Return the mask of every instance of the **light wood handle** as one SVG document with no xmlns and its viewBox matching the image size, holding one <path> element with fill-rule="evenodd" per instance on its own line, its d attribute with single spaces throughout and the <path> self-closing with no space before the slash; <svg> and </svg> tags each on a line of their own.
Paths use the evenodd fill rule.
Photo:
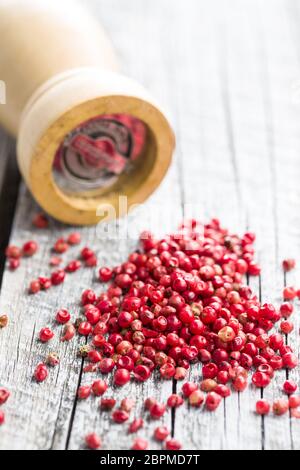
<svg viewBox="0 0 300 470">
<path fill-rule="evenodd" d="M 112 46 L 100 26 L 86 10 L 71 0 L 56 1 L 52 0 L 0 0 L 0 32 L 1 38 L 0 61 L 0 79 L 5 81 L 7 92 L 6 105 L 0 107 L 0 122 L 18 138 L 17 152 L 20 169 L 29 188 L 36 199 L 45 210 L 61 221 L 73 224 L 93 224 L 106 217 L 102 209 L 109 205 L 114 207 L 116 216 L 124 215 L 125 210 L 119 208 L 119 195 L 127 196 L 129 205 L 143 202 L 159 184 L 169 167 L 174 146 L 174 136 L 169 123 L 160 107 L 144 88 L 132 80 L 116 73 L 117 66 Z M 57 156 L 58 150 L 70 135 L 84 123 L 102 116 L 119 114 L 139 119 L 145 127 L 147 136 L 143 150 L 130 174 L 123 173 L 110 186 L 87 192 L 65 192 L 57 183 L 53 175 L 53 163 Z"/>
</svg>

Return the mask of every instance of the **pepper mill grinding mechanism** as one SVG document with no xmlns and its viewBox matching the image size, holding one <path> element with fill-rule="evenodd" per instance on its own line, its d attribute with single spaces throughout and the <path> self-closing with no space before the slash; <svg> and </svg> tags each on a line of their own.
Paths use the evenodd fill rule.
<svg viewBox="0 0 300 470">
<path fill-rule="evenodd" d="M 173 131 L 161 108 L 143 87 L 131 79 L 119 74 L 113 49 L 101 26 L 85 8 L 73 0 L 56 1 L 52 0 L 0 0 L 0 78 L 6 85 L 6 104 L 0 106 L 0 123 L 17 138 L 17 154 L 19 166 L 27 185 L 34 197 L 45 211 L 61 221 L 71 224 L 96 224 L 103 216 L 96 215 L 99 207 L 113 206 L 118 216 L 124 215 L 118 203 L 120 195 L 127 196 L 127 205 L 142 203 L 160 183 L 169 167 L 175 143 Z"/>
</svg>

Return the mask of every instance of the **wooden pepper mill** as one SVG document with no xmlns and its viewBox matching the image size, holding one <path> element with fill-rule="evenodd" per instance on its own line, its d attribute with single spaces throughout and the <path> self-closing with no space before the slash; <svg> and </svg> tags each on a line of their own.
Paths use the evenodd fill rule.
<svg viewBox="0 0 300 470">
<path fill-rule="evenodd" d="M 98 22 L 79 4 L 71 0 L 0 0 L 0 79 L 6 84 L 6 104 L 0 106 L 0 123 L 17 137 L 17 153 L 20 170 L 32 194 L 45 211 L 61 221 L 72 224 L 95 224 L 104 216 L 101 208 L 112 205 L 118 216 L 124 215 L 119 206 L 119 195 L 128 196 L 127 206 L 143 202 L 161 182 L 169 166 L 174 146 L 174 136 L 170 125 L 163 112 L 146 90 L 136 82 L 118 73 L 114 52 L 110 43 Z"/>
</svg>

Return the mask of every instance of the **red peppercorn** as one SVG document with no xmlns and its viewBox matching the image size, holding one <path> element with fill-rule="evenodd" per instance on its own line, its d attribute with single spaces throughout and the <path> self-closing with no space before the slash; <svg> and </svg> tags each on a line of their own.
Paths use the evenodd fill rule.
<svg viewBox="0 0 300 470">
<path fill-rule="evenodd" d="M 56 321 L 61 324 L 64 324 L 71 320 L 71 316 L 67 309 L 60 309 L 56 314 Z"/>
<path fill-rule="evenodd" d="M 30 240 L 24 244 L 22 248 L 22 252 L 23 256 L 29 257 L 34 255 L 37 251 L 38 250 L 38 246 L 36 242 L 32 240 Z"/>
<path fill-rule="evenodd" d="M 233 380 L 232 384 L 234 389 L 235 390 L 239 392 L 240 392 L 244 391 L 247 386 L 247 380 L 244 376 L 240 375 L 233 379 Z M 215 390 L 216 392 L 216 389 Z"/>
<path fill-rule="evenodd" d="M 214 392 L 209 392 L 207 395 L 205 403 L 206 408 L 210 411 L 212 411 L 216 410 L 220 403 L 222 398 L 221 397 L 221 396 Z"/>
<path fill-rule="evenodd" d="M 99 369 L 103 374 L 107 374 L 112 371 L 115 366 L 115 363 L 113 359 L 109 358 L 105 358 L 101 360 L 99 364 Z"/>
<path fill-rule="evenodd" d="M 256 410 L 257 414 L 261 415 L 265 415 L 269 413 L 270 409 L 270 405 L 268 401 L 265 399 L 261 399 L 256 402 Z"/>
<path fill-rule="evenodd" d="M 117 369 L 114 375 L 114 384 L 118 386 L 122 386 L 129 382 L 130 380 L 130 372 L 126 369 Z"/>
<path fill-rule="evenodd" d="M 145 400 L 144 405 L 145 409 L 150 410 L 151 406 L 157 403 L 157 400 L 153 397 L 149 397 Z"/>
<path fill-rule="evenodd" d="M 53 247 L 53 251 L 61 254 L 65 252 L 69 249 L 69 245 L 68 244 L 63 238 L 59 238 L 55 243 Z"/>
<path fill-rule="evenodd" d="M 195 390 L 189 395 L 188 400 L 189 398 L 189 404 L 194 407 L 200 407 L 204 401 L 205 399 L 204 393 L 199 390 Z"/>
<path fill-rule="evenodd" d="M 221 397 L 225 398 L 231 395 L 231 393 L 230 389 L 226 385 L 218 384 L 214 389 L 215 393 L 219 394 Z M 235 380 L 237 380 L 236 378 Z"/>
<path fill-rule="evenodd" d="M 86 261 L 89 258 L 95 255 L 94 251 L 87 247 L 85 247 L 81 250 L 80 254 L 82 259 Z"/>
<path fill-rule="evenodd" d="M 39 363 L 34 372 L 34 376 L 37 382 L 41 382 L 45 380 L 46 379 L 48 375 L 48 371 L 46 365 L 43 363 Z"/>
<path fill-rule="evenodd" d="M 166 379 L 170 379 L 173 377 L 174 377 L 176 370 L 174 365 L 170 363 L 164 363 L 160 368 L 160 374 L 162 378 Z"/>
<path fill-rule="evenodd" d="M 22 250 L 18 247 L 13 245 L 9 245 L 6 249 L 5 252 L 5 256 L 8 258 L 19 259 L 22 255 Z"/>
<path fill-rule="evenodd" d="M 36 227 L 40 229 L 43 229 L 48 227 L 49 225 L 49 221 L 45 214 L 41 213 L 39 213 L 35 215 L 32 221 L 32 224 Z"/>
<path fill-rule="evenodd" d="M 50 340 L 54 337 L 54 334 L 51 329 L 46 327 L 47 328 L 43 328 L 40 330 L 39 337 L 40 341 L 44 342 L 48 342 Z"/>
<path fill-rule="evenodd" d="M 78 232 L 74 232 L 70 233 L 67 239 L 67 242 L 71 245 L 76 245 L 80 243 L 81 241 L 81 234 Z"/>
<path fill-rule="evenodd" d="M 297 293 L 294 287 L 285 287 L 283 290 L 283 296 L 284 300 L 292 300 L 296 297 Z"/>
<path fill-rule="evenodd" d="M 192 382 L 185 382 L 182 387 L 182 391 L 183 395 L 187 398 L 198 388 L 197 384 Z"/>
<path fill-rule="evenodd" d="M 81 322 L 78 327 L 78 333 L 84 336 L 88 336 L 92 331 L 92 325 L 88 322 L 84 322 L 86 321 L 82 322 Z"/>
<path fill-rule="evenodd" d="M 93 433 L 86 435 L 85 440 L 86 445 L 91 449 L 95 450 L 101 447 L 101 441 L 99 437 L 96 433 Z"/>
<path fill-rule="evenodd" d="M 282 356 L 283 366 L 284 367 L 290 369 L 291 369 L 295 368 L 298 364 L 298 360 L 294 353 L 288 352 Z"/>
<path fill-rule="evenodd" d="M 0 318 L 0 328 L 3 328 L 7 326 L 8 322 L 8 316 L 6 315 L 1 315 Z"/>
<path fill-rule="evenodd" d="M 94 363 L 98 363 L 102 360 L 102 356 L 100 352 L 92 349 L 93 350 L 88 351 L 87 356 L 90 362 Z"/>
<path fill-rule="evenodd" d="M 81 268 L 81 262 L 78 260 L 71 260 L 67 265 L 65 269 L 66 272 L 71 273 L 75 272 L 76 271 Z"/>
<path fill-rule="evenodd" d="M 139 365 L 135 367 L 133 373 L 134 371 L 134 377 L 137 381 L 141 381 L 142 382 L 146 380 L 150 377 L 151 373 L 150 368 L 144 365 Z"/>
<path fill-rule="evenodd" d="M 77 394 L 80 399 L 85 399 L 89 397 L 91 393 L 91 386 L 87 385 L 83 385 L 78 388 L 78 390 Z"/>
<path fill-rule="evenodd" d="M 9 258 L 8 262 L 9 266 L 9 269 L 13 271 L 19 268 L 20 264 L 20 259 L 16 258 Z"/>
<path fill-rule="evenodd" d="M 0 426 L 4 424 L 5 420 L 5 415 L 3 411 L 1 409 L 0 412 Z"/>
<path fill-rule="evenodd" d="M 254 373 L 252 377 L 252 383 L 257 387 L 263 388 L 269 385 L 270 381 L 270 376 L 265 373 L 257 371 L 257 372 Z"/>
<path fill-rule="evenodd" d="M 202 372 L 203 378 L 207 378 L 212 379 L 216 377 L 218 372 L 218 368 L 216 364 L 212 363 L 210 363 L 203 365 L 202 370 Z"/>
<path fill-rule="evenodd" d="M 85 315 L 87 320 L 90 324 L 95 325 L 100 319 L 100 312 L 98 308 L 92 305 L 85 309 Z"/>
<path fill-rule="evenodd" d="M 93 254 L 93 255 L 89 257 L 86 259 L 85 260 L 85 266 L 88 267 L 93 267 L 97 266 L 97 258 L 95 254 Z"/>
<path fill-rule="evenodd" d="M 284 271 L 287 272 L 295 268 L 296 264 L 295 259 L 290 258 L 282 261 L 282 266 Z"/>
<path fill-rule="evenodd" d="M 148 447 L 148 441 L 144 439 L 140 438 L 137 438 L 133 443 L 132 447 L 130 448 L 133 450 L 146 450 Z"/>
<path fill-rule="evenodd" d="M 165 449 L 168 450 L 180 450 L 182 447 L 181 443 L 175 439 L 172 438 L 172 439 L 167 440 L 165 444 Z"/>
<path fill-rule="evenodd" d="M 288 302 L 284 302 L 280 307 L 280 312 L 282 316 L 282 317 L 287 318 L 292 314 L 294 307 L 292 303 Z"/>
<path fill-rule="evenodd" d="M 130 423 L 128 430 L 129 433 L 134 433 L 136 432 L 143 427 L 144 423 L 143 419 L 141 418 L 137 418 L 133 420 L 132 423 Z"/>
<path fill-rule="evenodd" d="M 62 337 L 61 336 L 61 341 L 70 341 L 74 336 L 76 332 L 74 325 L 67 323 L 64 328 L 64 333 Z"/>
<path fill-rule="evenodd" d="M 10 393 L 6 388 L 2 387 L 1 389 L 0 387 L 0 405 L 4 404 L 8 399 L 10 395 Z"/>
<path fill-rule="evenodd" d="M 169 396 L 167 400 L 167 406 L 172 408 L 176 408 L 182 405 L 183 403 L 183 398 L 177 394 L 173 394 Z"/>
<path fill-rule="evenodd" d="M 58 285 L 62 283 L 64 281 L 65 277 L 65 271 L 62 269 L 55 271 L 51 274 L 51 281 L 52 285 Z"/>
<path fill-rule="evenodd" d="M 82 305 L 91 304 L 93 304 L 96 300 L 96 295 L 94 291 L 90 289 L 87 289 L 82 293 L 81 300 Z"/>
<path fill-rule="evenodd" d="M 52 285 L 51 279 L 42 276 L 38 278 L 38 282 L 39 282 L 40 289 L 44 290 L 48 290 Z"/>
<path fill-rule="evenodd" d="M 200 389 L 203 391 L 208 392 L 212 391 L 216 388 L 217 384 L 217 383 L 215 380 L 211 379 L 204 379 L 204 380 L 200 382 Z"/>
<path fill-rule="evenodd" d="M 292 394 L 296 391 L 298 387 L 296 383 L 292 380 L 286 380 L 283 385 L 283 391 L 288 394 Z"/>
<path fill-rule="evenodd" d="M 113 272 L 110 268 L 106 267 L 103 267 L 99 269 L 99 277 L 100 281 L 105 282 L 107 282 L 111 280 L 113 273 Z"/>
<path fill-rule="evenodd" d="M 113 421 L 119 424 L 123 423 L 129 419 L 129 413 L 123 410 L 116 410 L 112 413 L 112 417 Z"/>
<path fill-rule="evenodd" d="M 166 406 L 163 404 L 156 402 L 149 408 L 150 416 L 154 419 L 158 419 L 161 417 L 162 417 L 166 410 Z"/>
<path fill-rule="evenodd" d="M 182 380 L 186 377 L 187 371 L 184 367 L 176 367 L 175 370 L 174 379 L 177 380 Z"/>
<path fill-rule="evenodd" d="M 300 405 L 300 395 L 290 395 L 289 398 L 289 408 L 298 408 Z"/>
<path fill-rule="evenodd" d="M 158 426 L 154 431 L 154 438 L 159 441 L 163 441 L 169 436 L 170 432 L 166 426 Z"/>
<path fill-rule="evenodd" d="M 115 399 L 110 397 L 111 398 L 102 398 L 100 404 L 100 406 L 101 410 L 105 411 L 109 411 L 110 410 L 115 406 L 116 402 L 116 400 Z"/>
<path fill-rule="evenodd" d="M 289 407 L 289 403 L 287 400 L 283 399 L 278 399 L 274 401 L 273 406 L 273 413 L 276 415 L 282 415 L 286 413 L 288 411 Z"/>
<path fill-rule="evenodd" d="M 46 359 L 46 363 L 52 367 L 53 367 L 59 364 L 60 361 L 59 360 L 58 354 L 54 352 L 50 353 L 49 353 Z"/>
<path fill-rule="evenodd" d="M 98 379 L 92 383 L 91 389 L 93 393 L 95 396 L 99 396 L 103 395 L 106 391 L 108 387 L 107 383 L 103 380 L 102 379 Z"/>
<path fill-rule="evenodd" d="M 33 294 L 35 294 L 40 291 L 41 287 L 40 282 L 37 280 L 33 280 L 35 281 L 31 281 L 29 288 L 29 292 Z"/>
</svg>

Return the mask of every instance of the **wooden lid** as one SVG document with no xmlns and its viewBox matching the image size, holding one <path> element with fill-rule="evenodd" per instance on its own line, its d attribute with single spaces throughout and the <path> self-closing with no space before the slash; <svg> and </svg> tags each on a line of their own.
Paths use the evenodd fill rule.
<svg viewBox="0 0 300 470">
<path fill-rule="evenodd" d="M 173 132 L 165 115 L 149 94 L 137 83 L 116 73 L 95 68 L 84 68 L 66 72 L 53 78 L 34 94 L 24 111 L 19 132 L 17 152 L 21 171 L 33 195 L 45 211 L 61 221 L 72 224 L 94 224 L 100 221 L 124 215 L 132 205 L 141 203 L 152 193 L 162 180 L 170 164 L 175 141 Z M 68 134 L 83 123 L 95 117 L 109 114 L 123 114 L 132 116 L 142 121 L 147 129 L 146 141 L 141 154 L 131 171 L 121 173 L 111 186 L 91 192 L 66 192 L 58 185 L 53 174 L 53 164 L 57 150 Z M 120 205 L 120 196 L 127 197 L 127 202 Z"/>
</svg>

